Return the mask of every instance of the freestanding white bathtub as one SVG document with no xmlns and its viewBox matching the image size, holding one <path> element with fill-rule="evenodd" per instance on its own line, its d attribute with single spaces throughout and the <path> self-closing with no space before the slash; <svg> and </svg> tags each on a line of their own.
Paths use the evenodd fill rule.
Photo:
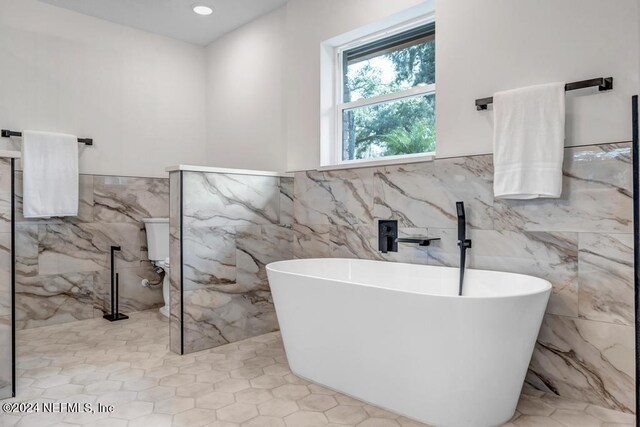
<svg viewBox="0 0 640 427">
<path fill-rule="evenodd" d="M 307 259 L 276 262 L 266 266 L 286 352 L 292 371 L 301 377 L 422 422 L 438 426 L 493 426 L 507 422 L 514 413 L 551 290 L 549 281 L 525 275 L 467 269 L 463 296 L 457 295 L 459 269 L 375 261 L 340 259 Z"/>
</svg>

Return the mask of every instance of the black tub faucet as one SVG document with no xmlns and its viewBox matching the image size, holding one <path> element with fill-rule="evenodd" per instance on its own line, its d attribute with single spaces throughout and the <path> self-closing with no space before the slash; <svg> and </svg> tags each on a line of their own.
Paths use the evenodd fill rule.
<svg viewBox="0 0 640 427">
<path fill-rule="evenodd" d="M 457 217 L 458 223 L 458 245 L 460 248 L 460 268 L 459 291 L 458 295 L 462 295 L 466 258 L 466 250 L 472 248 L 472 240 L 466 238 L 466 219 L 464 206 L 464 202 L 456 202 Z"/>
<path fill-rule="evenodd" d="M 430 246 L 431 242 L 440 240 L 440 238 L 419 237 L 409 238 L 398 237 L 398 220 L 379 220 L 378 225 L 378 240 L 379 246 L 378 250 L 383 253 L 394 252 L 398 252 L 398 243 L 410 243 L 417 244 L 420 246 Z"/>
<path fill-rule="evenodd" d="M 393 252 L 397 252 L 397 244 L 396 240 L 397 236 L 397 221 L 391 220 L 380 220 L 378 226 L 378 240 L 379 246 L 378 250 L 383 253 Z"/>
</svg>

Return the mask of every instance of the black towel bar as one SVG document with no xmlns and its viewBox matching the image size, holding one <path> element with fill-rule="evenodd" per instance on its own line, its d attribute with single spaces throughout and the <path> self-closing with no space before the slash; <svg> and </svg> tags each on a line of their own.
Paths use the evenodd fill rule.
<svg viewBox="0 0 640 427">
<path fill-rule="evenodd" d="M 599 91 L 604 91 L 613 89 L 613 77 L 601 77 L 592 79 L 569 83 L 565 84 L 565 91 L 569 91 L 581 89 L 591 87 L 598 87 Z M 486 97 L 488 98 L 476 99 L 475 104 L 478 111 L 487 109 L 488 105 L 493 103 L 493 97 Z"/>
<path fill-rule="evenodd" d="M 5 138 L 14 137 L 22 137 L 22 132 L 13 131 L 9 130 L 2 129 L 0 132 L 0 136 Z M 88 146 L 92 146 L 93 144 L 93 139 L 89 138 L 78 138 L 78 143 L 80 143 L 84 144 Z"/>
</svg>

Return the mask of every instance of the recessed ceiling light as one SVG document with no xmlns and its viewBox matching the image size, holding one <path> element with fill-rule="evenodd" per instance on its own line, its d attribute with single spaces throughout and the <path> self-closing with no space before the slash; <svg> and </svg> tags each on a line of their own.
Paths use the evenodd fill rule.
<svg viewBox="0 0 640 427">
<path fill-rule="evenodd" d="M 194 4 L 192 8 L 193 10 L 196 14 L 205 16 L 213 13 L 213 9 L 210 7 L 205 5 L 199 4 Z"/>
</svg>

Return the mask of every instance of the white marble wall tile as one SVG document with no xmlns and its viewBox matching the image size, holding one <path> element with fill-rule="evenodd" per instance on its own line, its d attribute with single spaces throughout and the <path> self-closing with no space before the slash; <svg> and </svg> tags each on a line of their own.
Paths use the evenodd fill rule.
<svg viewBox="0 0 640 427">
<path fill-rule="evenodd" d="M 216 227 L 220 226 L 278 224 L 279 220 L 280 190 L 278 177 L 240 175 L 213 173 L 183 172 L 183 213 L 185 218 L 190 224 L 201 226 Z"/>
<path fill-rule="evenodd" d="M 0 316 L 9 316 L 11 313 L 11 273 L 12 267 L 11 244 L 11 233 L 0 233 Z"/>
<path fill-rule="evenodd" d="M 431 223 L 431 217 L 426 215 L 425 209 L 429 203 L 425 198 L 426 185 L 429 184 L 434 174 L 434 162 L 420 163 L 392 166 L 376 169 L 374 176 L 374 214 L 377 219 L 393 219 L 398 221 L 399 225 L 407 227 L 428 226 L 434 226 L 438 223 Z M 447 213 L 441 213 L 440 217 L 447 216 Z"/>
<path fill-rule="evenodd" d="M 527 381 L 536 388 L 562 396 L 592 403 L 627 412 L 632 412 L 635 404 L 634 357 L 634 327 L 570 318 L 562 316 L 547 315 L 544 320 L 530 367 Z"/>
<path fill-rule="evenodd" d="M 99 223 L 89 223 L 65 224 L 39 224 L 39 258 L 38 262 L 39 274 L 43 275 L 60 274 L 87 271 L 96 271 L 110 268 L 110 246 L 121 246 L 121 251 L 115 252 L 119 267 L 135 267 L 140 260 L 141 248 L 139 225 L 132 223 L 109 224 Z"/>
<path fill-rule="evenodd" d="M 20 223 L 69 223 L 90 222 L 94 222 L 94 175 L 79 175 L 79 196 L 78 215 L 74 217 L 59 217 L 35 219 L 25 219 L 23 215 L 23 190 L 22 171 L 16 172 L 16 186 L 15 190 L 16 200 L 16 221 Z"/>
<path fill-rule="evenodd" d="M 182 315 L 181 311 L 182 299 L 182 276 L 181 223 L 181 196 L 180 192 L 181 184 L 181 172 L 172 172 L 170 175 L 170 198 L 169 207 L 170 213 L 169 228 L 170 278 L 169 307 L 170 305 L 169 347 L 171 351 L 178 354 L 182 353 L 181 342 L 182 344 Z"/>
<path fill-rule="evenodd" d="M 307 225 L 321 224 L 344 225 L 360 225 L 373 223 L 373 168 L 368 168 L 360 169 L 328 171 L 313 171 L 299 172 L 295 174 L 294 195 L 294 216 L 297 223 Z"/>
<path fill-rule="evenodd" d="M 39 247 L 38 270 L 40 275 L 50 275 L 76 272 L 97 271 L 105 268 L 106 259 L 104 252 L 93 245 L 93 234 L 77 224 L 39 224 L 38 229 L 38 239 Z"/>
<path fill-rule="evenodd" d="M 3 158 L 0 161 L 0 232 L 11 232 L 11 164 L 9 159 Z"/>
<path fill-rule="evenodd" d="M 139 267 L 129 268 L 118 268 L 117 270 L 119 281 L 119 311 L 126 314 L 132 312 L 158 308 L 163 305 L 162 289 L 161 284 L 162 276 L 158 274 L 154 271 L 150 262 L 140 262 Z M 103 270 L 96 273 L 95 277 L 94 304 L 94 308 L 100 311 L 99 315 L 111 312 L 111 270 Z M 158 285 L 154 287 L 146 287 L 141 286 L 141 281 L 145 278 Z"/>
<path fill-rule="evenodd" d="M 232 342 L 274 331 L 278 329 L 275 311 L 270 293 L 257 291 L 243 294 L 231 294 L 219 292 L 212 289 L 206 288 L 184 292 L 185 304 L 184 315 L 185 353 L 189 353 L 218 346 L 224 343 Z"/>
<path fill-rule="evenodd" d="M 96 222 L 112 223 L 133 222 L 141 223 L 143 218 L 158 217 L 168 217 L 169 201 L 169 183 L 167 179 L 159 178 L 141 178 L 114 176 L 95 176 L 94 181 L 94 214 Z"/>
<path fill-rule="evenodd" d="M 581 316 L 588 319 L 629 325 L 633 325 L 634 319 L 634 297 L 633 234 L 611 234 L 581 233 L 579 247 L 579 270 L 580 284 L 579 299 Z"/>
<path fill-rule="evenodd" d="M 16 224 L 16 269 L 17 281 L 24 277 L 32 277 L 38 275 L 38 258 L 39 254 L 38 247 L 38 225 L 30 223 Z"/>
<path fill-rule="evenodd" d="M 142 260 L 149 261 L 148 245 L 147 238 L 146 229 L 143 222 L 140 229 L 139 230 L 139 235 L 138 240 L 140 243 L 140 259 Z"/>
<path fill-rule="evenodd" d="M 358 258 L 365 259 L 384 260 L 383 256 L 377 249 L 377 227 L 374 233 L 374 227 L 371 225 L 363 225 L 359 226 L 332 226 L 330 230 L 331 256 L 335 258 Z"/>
<path fill-rule="evenodd" d="M 141 256 L 141 248 L 142 246 L 140 230 L 140 225 L 136 223 L 90 223 L 80 225 L 81 228 L 91 233 L 92 238 L 91 243 L 93 247 L 102 252 L 105 256 L 103 259 L 103 268 L 107 269 L 111 268 L 110 261 L 110 252 L 111 246 L 120 246 L 121 250 L 115 253 L 116 263 L 116 268 L 138 267 Z"/>
<path fill-rule="evenodd" d="M 75 273 L 30 277 L 25 277 L 16 283 L 16 324 L 18 329 L 28 328 L 93 318 L 94 314 L 93 305 L 93 298 L 95 278 L 95 272 L 77 272 Z"/>
<path fill-rule="evenodd" d="M 236 260 L 235 227 L 214 227 L 192 224 L 192 218 L 184 218 L 184 226 L 182 246 L 183 254 L 183 282 L 184 290 L 192 290 L 203 287 L 217 285 L 228 285 L 236 282 Z"/>
<path fill-rule="evenodd" d="M 493 168 L 491 156 L 472 156 L 452 159 L 445 159 L 429 162 L 393 166 L 377 169 L 374 176 L 375 217 L 379 219 L 396 219 L 403 227 L 428 227 L 445 228 L 454 227 L 457 220 L 455 202 L 465 201 L 467 224 L 472 228 L 493 229 Z"/>
<path fill-rule="evenodd" d="M 94 179 L 97 179 L 92 175 L 80 175 L 79 180 L 80 185 L 79 194 L 79 202 L 78 215 L 77 219 L 82 222 L 91 222 L 95 221 L 94 214 Z M 19 211 L 22 212 L 21 208 Z"/>
<path fill-rule="evenodd" d="M 11 342 L 12 334 L 11 320 L 10 316 L 0 316 L 0 343 L 3 343 L 0 346 L 0 367 L 0 399 L 11 397 L 12 367 L 10 362 L 12 358 L 12 350 L 11 345 L 6 345 Z"/>
<path fill-rule="evenodd" d="M 293 224 L 294 196 L 294 178 L 285 177 L 281 177 L 279 181 L 280 187 L 280 203 L 279 220 L 280 224 L 290 225 Z"/>
<path fill-rule="evenodd" d="M 236 251 L 237 283 L 249 290 L 257 290 L 270 291 L 267 276 L 266 267 L 269 263 L 293 258 L 293 231 L 291 227 L 274 225 L 264 226 L 242 226 L 236 228 Z"/>
<path fill-rule="evenodd" d="M 632 193 L 631 188 L 632 176 L 630 143 L 569 148 L 565 149 L 563 185 L 561 199 L 540 199 L 525 201 L 496 201 L 495 206 L 496 212 L 495 229 L 519 229 L 531 231 L 572 231 L 581 232 L 628 233 L 632 232 Z"/>
<path fill-rule="evenodd" d="M 469 230 L 468 235 L 472 240 L 473 247 L 467 251 L 467 267 L 472 268 L 511 272 L 531 275 L 549 280 L 554 286 L 547 309 L 548 313 L 578 317 L 578 233 L 513 232 L 506 230 L 499 231 L 487 230 Z M 457 229 L 429 229 L 433 236 L 441 236 L 441 241 L 435 242 L 429 248 L 429 264 L 434 265 L 459 266 L 459 248 L 457 244 Z"/>
<path fill-rule="evenodd" d="M 311 258 L 321 258 L 330 257 L 332 253 L 331 248 L 331 238 L 330 233 L 333 226 L 326 224 L 305 225 L 294 223 L 293 228 L 293 252 L 294 258 L 300 259 Z"/>
<path fill-rule="evenodd" d="M 184 314 L 182 325 L 181 323 L 184 343 L 184 353 L 187 354 L 219 346 L 230 342 L 224 336 L 218 325 L 224 323 L 215 310 L 223 307 L 231 301 L 231 296 L 223 294 L 204 288 L 184 292 L 183 296 L 184 300 Z"/>
</svg>

